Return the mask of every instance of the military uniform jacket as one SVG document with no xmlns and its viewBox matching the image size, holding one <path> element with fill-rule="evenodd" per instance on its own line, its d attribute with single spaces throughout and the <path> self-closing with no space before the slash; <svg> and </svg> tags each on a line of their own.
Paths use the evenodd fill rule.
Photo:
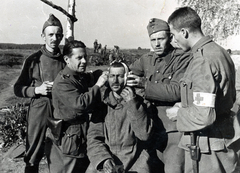
<svg viewBox="0 0 240 173">
<path fill-rule="evenodd" d="M 67 66 L 61 71 L 60 71 L 54 82 L 52 94 L 53 100 L 54 114 L 54 118 L 63 120 L 62 134 L 62 138 L 60 140 L 60 147 L 63 153 L 64 154 L 72 156 L 81 158 L 86 156 L 86 136 L 89 123 L 89 113 L 93 107 L 96 102 L 101 99 L 100 89 L 96 84 L 89 89 L 90 85 L 93 83 L 90 76 L 86 73 L 80 75 L 73 71 Z"/>
<path fill-rule="evenodd" d="M 143 99 L 139 96 L 128 102 L 126 102 L 123 100 L 117 101 L 113 95 L 112 90 L 104 100 L 104 104 L 99 107 L 93 115 L 88 132 L 88 154 L 89 158 L 95 169 L 101 169 L 101 164 L 107 159 L 113 159 L 117 165 L 123 164 L 125 171 L 142 172 L 149 172 L 149 167 L 147 161 L 149 157 L 148 153 L 144 150 L 141 142 L 148 140 L 151 134 L 152 128 L 152 122 L 146 112 L 147 108 L 145 104 L 143 103 Z"/>
<path fill-rule="evenodd" d="M 56 77 L 59 71 L 63 69 L 65 67 L 65 63 L 61 54 L 60 53 L 60 49 L 58 54 L 54 55 L 46 50 L 45 46 L 42 46 L 41 50 L 33 54 L 27 58 L 25 59 L 23 67 L 21 73 L 14 86 L 14 93 L 19 97 L 23 97 L 34 98 L 39 97 L 39 96 L 35 94 L 35 87 L 37 87 L 41 85 L 43 81 L 48 81 L 53 82 Z"/>
<path fill-rule="evenodd" d="M 193 58 L 187 69 L 185 74 L 181 81 L 181 90 L 182 108 L 179 109 L 177 116 L 177 129 L 182 132 L 188 132 L 195 131 L 199 136 L 199 145 L 201 152 L 206 153 L 212 150 L 217 151 L 222 150 L 229 145 L 228 140 L 232 139 L 234 135 L 234 131 L 231 116 L 231 109 L 235 100 L 236 95 L 235 88 L 235 70 L 234 65 L 229 55 L 226 51 L 211 40 L 210 37 L 204 37 L 196 43 L 192 49 Z M 187 149 L 187 145 L 190 144 L 190 137 L 187 133 L 181 138 L 180 147 Z"/>
<path fill-rule="evenodd" d="M 182 78 L 185 71 L 191 59 L 190 54 L 186 53 L 179 49 L 172 49 L 164 57 L 160 58 L 153 52 L 144 55 L 130 66 L 131 71 L 135 74 L 142 77 L 146 77 L 146 85 L 144 94 L 145 98 L 153 102 L 158 108 L 158 114 L 163 122 L 165 127 L 166 131 L 176 131 L 176 127 L 175 122 L 170 121 L 166 115 L 166 109 L 174 105 L 175 103 L 180 101 L 180 79 Z"/>
</svg>

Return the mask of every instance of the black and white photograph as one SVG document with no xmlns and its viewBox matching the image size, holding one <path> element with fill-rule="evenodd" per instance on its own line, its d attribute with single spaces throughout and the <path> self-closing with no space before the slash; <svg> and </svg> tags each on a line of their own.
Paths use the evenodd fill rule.
<svg viewBox="0 0 240 173">
<path fill-rule="evenodd" d="M 6 173 L 240 173 L 240 0 L 90 0 L 2 0 L 0 10 L 1 21 L 0 26 L 0 173 Z"/>
</svg>

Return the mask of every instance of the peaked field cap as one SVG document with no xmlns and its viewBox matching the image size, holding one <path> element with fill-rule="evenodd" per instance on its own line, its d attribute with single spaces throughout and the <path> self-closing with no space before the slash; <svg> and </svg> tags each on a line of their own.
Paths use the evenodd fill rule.
<svg viewBox="0 0 240 173">
<path fill-rule="evenodd" d="M 149 36 L 154 33 L 158 32 L 159 31 L 170 31 L 169 26 L 167 22 L 163 20 L 155 18 L 151 18 L 153 19 L 150 19 L 148 24 L 147 27 L 148 32 Z"/>
<path fill-rule="evenodd" d="M 43 27 L 42 32 L 44 31 L 46 27 L 51 26 L 59 26 L 63 31 L 62 25 L 59 19 L 57 18 L 52 14 L 50 14 L 48 20 L 44 23 Z"/>
</svg>

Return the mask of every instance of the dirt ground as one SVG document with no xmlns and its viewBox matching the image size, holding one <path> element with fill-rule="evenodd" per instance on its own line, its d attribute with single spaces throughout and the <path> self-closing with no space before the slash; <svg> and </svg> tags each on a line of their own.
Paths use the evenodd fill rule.
<svg viewBox="0 0 240 173">
<path fill-rule="evenodd" d="M 23 159 L 23 157 L 18 158 L 14 159 L 8 158 L 9 157 L 4 158 L 3 155 L 5 154 L 0 151 L 0 172 L 3 173 L 24 173 L 25 162 L 24 164 Z M 40 164 L 39 169 L 39 173 L 49 173 L 47 166 L 47 164 L 46 159 L 43 159 Z"/>
</svg>

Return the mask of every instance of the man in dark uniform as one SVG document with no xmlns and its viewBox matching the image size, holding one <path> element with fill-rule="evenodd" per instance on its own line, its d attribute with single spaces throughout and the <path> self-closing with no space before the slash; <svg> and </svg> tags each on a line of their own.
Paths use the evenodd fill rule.
<svg viewBox="0 0 240 173">
<path fill-rule="evenodd" d="M 101 100 L 101 96 L 100 89 L 107 80 L 107 75 L 105 72 L 98 78 L 96 71 L 92 73 L 85 73 L 87 62 L 86 45 L 80 41 L 72 41 L 64 46 L 63 51 L 64 59 L 66 63 L 66 67 L 61 71 L 59 73 L 54 82 L 52 92 L 54 112 L 52 116 L 56 119 L 63 120 L 62 126 L 60 130 L 58 128 L 60 134 L 59 139 L 55 139 L 53 128 L 48 128 L 46 144 L 46 153 L 51 173 L 80 173 L 85 172 L 87 167 L 88 167 L 89 161 L 86 155 L 86 137 L 89 124 L 89 113 L 96 102 Z"/>
<path fill-rule="evenodd" d="M 157 131 L 159 138 L 156 142 L 159 146 L 158 149 L 163 152 L 163 158 L 160 157 L 161 153 L 158 152 L 160 159 L 164 162 L 165 166 L 165 173 L 178 173 L 182 172 L 183 166 L 182 158 L 184 153 L 182 150 L 177 147 L 181 136 L 181 133 L 177 131 L 175 122 L 170 121 L 166 115 L 166 109 L 174 105 L 175 103 L 180 101 L 180 84 L 179 82 L 183 75 L 191 59 L 188 53 L 185 53 L 181 50 L 173 48 L 170 43 L 171 39 L 170 31 L 167 22 L 160 19 L 153 18 L 149 22 L 147 28 L 151 44 L 153 51 L 149 52 L 150 53 L 144 55 L 130 66 L 130 68 L 133 74 L 128 77 L 132 79 L 126 83 L 130 86 L 137 86 L 141 85 L 145 89 L 144 93 L 145 99 L 149 100 L 157 107 L 159 119 L 162 121 L 164 128 Z M 156 119 L 155 121 L 157 129 L 161 126 L 161 122 L 156 123 Z M 166 143 L 166 146 L 163 144 Z M 154 137 L 155 139 L 158 137 Z"/>
<path fill-rule="evenodd" d="M 94 53 L 97 53 L 98 51 L 97 47 L 98 49 L 98 42 L 96 38 L 93 44 L 94 49 Z"/>
<path fill-rule="evenodd" d="M 46 120 L 48 116 L 52 114 L 51 109 L 51 93 L 53 82 L 59 71 L 64 68 L 65 64 L 60 51 L 58 47 L 63 37 L 63 31 L 62 26 L 60 22 L 55 16 L 51 14 L 48 20 L 44 23 L 42 31 L 42 37 L 45 42 L 45 45 L 41 47 L 41 49 L 27 58 L 24 63 L 22 71 L 19 77 L 14 86 L 14 92 L 16 96 L 23 97 L 31 98 L 31 104 L 30 102 L 27 118 L 27 131 L 26 150 L 24 160 L 26 164 L 25 171 L 27 173 L 37 173 L 39 164 L 43 156 L 44 152 L 44 141 L 46 129 Z"/>
<path fill-rule="evenodd" d="M 184 7 L 178 9 L 172 13 L 168 20 L 171 32 L 178 45 L 185 51 L 192 50 L 193 58 L 181 80 L 181 103 L 176 105 L 167 111 L 167 116 L 172 120 L 177 122 L 177 129 L 184 133 L 178 146 L 185 149 L 185 173 L 199 172 L 200 173 L 227 173 L 234 172 L 237 164 L 237 156 L 232 148 L 233 142 L 237 140 L 236 136 L 239 136 L 239 131 L 234 130 L 234 120 L 236 116 L 232 114 L 231 109 L 236 98 L 235 83 L 235 71 L 234 64 L 226 50 L 214 43 L 210 37 L 203 34 L 201 28 L 201 20 L 197 13 L 190 7 Z"/>
</svg>

